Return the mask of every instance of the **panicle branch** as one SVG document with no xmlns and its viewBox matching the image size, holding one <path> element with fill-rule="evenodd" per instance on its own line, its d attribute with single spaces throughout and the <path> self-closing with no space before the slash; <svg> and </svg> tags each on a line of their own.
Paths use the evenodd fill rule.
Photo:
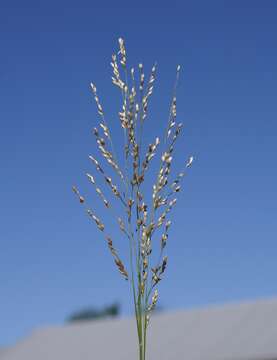
<svg viewBox="0 0 277 360">
<path fill-rule="evenodd" d="M 119 272 L 123 275 L 126 280 L 128 280 L 128 274 L 124 266 L 124 265 L 120 259 L 117 253 L 117 252 L 113 246 L 113 243 L 111 238 L 110 237 L 106 237 L 108 244 L 108 246 L 110 250 L 112 255 L 113 255 L 115 262 L 116 266 L 117 265 Z"/>
<path fill-rule="evenodd" d="M 100 197 L 106 207 L 109 208 L 110 206 L 109 202 L 107 201 L 100 188 L 97 187 L 95 183 L 94 177 L 88 173 L 87 172 L 87 177 L 91 183 L 95 186 L 95 190 Z"/>
<path fill-rule="evenodd" d="M 111 177 L 107 176 L 105 172 L 98 161 L 94 157 L 90 155 L 89 158 L 93 163 L 94 164 L 96 169 L 103 177 L 105 182 L 111 190 L 114 195 L 118 198 L 120 199 L 124 206 L 126 206 L 126 203 L 123 197 L 117 187 L 112 181 Z"/>
</svg>

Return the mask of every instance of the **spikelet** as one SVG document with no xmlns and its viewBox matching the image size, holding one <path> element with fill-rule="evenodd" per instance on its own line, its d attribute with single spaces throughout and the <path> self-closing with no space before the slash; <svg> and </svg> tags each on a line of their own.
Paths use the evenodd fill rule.
<svg viewBox="0 0 277 360">
<path fill-rule="evenodd" d="M 145 290 L 145 286 L 147 281 L 148 273 L 148 262 L 147 251 L 143 251 L 142 256 L 142 262 L 143 266 L 142 271 L 142 280 L 140 285 L 141 294 L 143 295 Z"/>
<path fill-rule="evenodd" d="M 95 185 L 95 181 L 93 176 L 87 173 L 88 174 L 86 174 L 90 182 Z"/>
<path fill-rule="evenodd" d="M 126 51 L 124 42 L 125 41 L 121 38 L 118 39 L 120 49 L 119 52 L 121 56 L 121 58 L 120 62 L 125 69 L 126 65 Z"/>
<path fill-rule="evenodd" d="M 78 196 L 80 203 L 84 203 L 85 200 L 83 196 L 81 196 L 78 190 L 74 185 L 72 188 L 72 189 L 74 193 Z"/>
<path fill-rule="evenodd" d="M 158 293 L 157 288 L 154 292 L 154 294 L 153 294 L 151 303 L 148 308 L 148 312 L 151 312 L 155 307 L 157 303 L 158 299 Z"/>
<path fill-rule="evenodd" d="M 171 220 L 168 220 L 166 223 L 165 227 L 166 231 L 166 233 L 171 225 Z"/>
<path fill-rule="evenodd" d="M 177 200 L 175 197 L 174 199 L 169 202 L 169 205 L 165 210 L 160 216 L 157 222 L 156 228 L 157 226 L 157 228 L 161 226 L 165 221 L 167 215 L 172 209 L 175 204 L 176 204 Z"/>
<path fill-rule="evenodd" d="M 166 186 L 168 182 L 168 176 L 170 172 L 172 157 L 168 152 L 164 152 L 161 159 L 162 163 L 162 164 L 158 173 L 157 180 L 156 184 L 153 185 L 153 193 L 152 195 L 154 205 L 159 193 Z"/>
<path fill-rule="evenodd" d="M 125 83 L 124 82 L 120 77 L 119 67 L 118 67 L 116 55 L 113 54 L 112 56 L 112 60 L 111 64 L 113 71 L 113 75 L 112 80 L 113 84 L 117 86 L 123 91 L 125 87 Z"/>
<path fill-rule="evenodd" d="M 102 123 L 100 123 L 100 127 L 102 128 L 104 135 L 108 138 L 110 138 L 109 130 L 107 126 Z M 103 141 L 100 137 L 99 139 L 100 145 L 104 146 L 105 144 L 104 139 Z"/>
<path fill-rule="evenodd" d="M 96 169 L 103 177 L 106 183 L 109 187 L 112 192 L 116 197 L 120 199 L 124 206 L 126 206 L 126 203 L 123 198 L 117 187 L 112 181 L 111 177 L 107 176 L 105 172 L 98 161 L 92 156 L 89 156 L 89 158 L 93 163 L 95 165 Z"/>
<path fill-rule="evenodd" d="M 97 226 L 99 230 L 103 232 L 105 228 L 104 222 L 103 224 L 100 219 L 91 211 L 93 210 L 88 209 L 87 212 L 89 216 L 93 219 Z"/>
<path fill-rule="evenodd" d="M 173 97 L 171 108 L 171 112 L 169 125 L 167 133 L 167 138 L 169 138 L 172 131 L 172 129 L 176 124 L 175 120 L 177 115 L 177 101 L 176 97 Z"/>
<path fill-rule="evenodd" d="M 160 276 L 159 276 L 155 271 L 152 276 L 152 287 L 156 286 L 161 280 Z"/>
<path fill-rule="evenodd" d="M 166 201 L 169 197 L 171 195 L 180 191 L 181 189 L 180 183 L 183 177 L 186 175 L 184 171 L 181 171 L 176 178 L 172 183 L 170 186 L 170 188 L 173 190 L 167 194 L 166 199 Z M 190 156 L 186 163 L 185 167 L 187 168 L 191 167 L 194 160 L 194 157 L 192 156 Z"/>
<path fill-rule="evenodd" d="M 94 100 L 95 100 L 98 112 L 98 113 L 101 117 L 103 122 L 105 123 L 104 112 L 98 96 L 97 94 L 97 90 L 96 86 L 92 83 L 90 85 L 94 96 Z M 106 137 L 110 139 L 109 129 L 108 128 L 106 124 L 102 124 L 101 122 L 103 128 L 105 128 L 104 133 Z"/>
<path fill-rule="evenodd" d="M 125 226 L 123 221 L 119 216 L 118 220 L 119 226 L 121 231 L 125 233 L 126 233 Z"/>
<path fill-rule="evenodd" d="M 162 206 L 167 204 L 167 198 L 165 198 L 159 195 L 160 196 L 155 197 L 154 200 L 154 208 L 155 210 Z"/>
<path fill-rule="evenodd" d="M 168 220 L 165 225 L 165 229 L 163 233 L 162 233 L 160 245 L 161 251 L 161 253 L 166 246 L 168 238 L 168 231 L 171 225 L 171 221 L 169 220 Z"/>
<path fill-rule="evenodd" d="M 98 129 L 95 127 L 93 131 L 94 135 L 95 136 L 99 151 L 103 157 L 108 163 L 115 171 L 119 176 L 122 180 L 124 178 L 122 172 L 119 167 L 119 166 L 114 158 L 113 154 L 109 151 L 106 149 L 106 145 L 100 137 L 99 134 Z M 104 126 L 101 128 L 105 129 L 104 131 L 108 129 L 102 124 Z"/>
<path fill-rule="evenodd" d="M 128 279 L 128 274 L 124 267 L 124 266 L 121 260 L 117 258 L 116 260 L 115 258 L 115 262 L 118 268 L 120 273 L 124 276 L 127 281 Z"/>
<path fill-rule="evenodd" d="M 147 86 L 146 93 L 143 97 L 142 100 L 142 105 L 143 113 L 142 118 L 143 122 L 145 120 L 147 116 L 147 112 L 149 99 L 153 92 L 154 84 L 154 82 L 156 78 L 156 63 L 152 68 L 150 78 Z M 144 75 L 143 77 L 143 81 L 144 81 Z M 142 83 L 142 88 L 143 86 L 143 82 Z"/>
<path fill-rule="evenodd" d="M 162 275 L 164 273 L 167 266 L 168 259 L 166 255 L 163 259 L 162 264 L 160 268 L 160 270 L 159 274 Z"/>
<path fill-rule="evenodd" d="M 180 172 L 176 178 L 170 186 L 171 189 L 175 192 L 176 192 L 176 188 L 178 187 L 181 180 L 184 176 L 185 174 L 184 172 Z"/>
<path fill-rule="evenodd" d="M 125 102 L 125 100 L 122 106 L 122 111 L 118 113 L 121 125 L 123 129 L 127 129 L 129 126 L 129 122 L 127 114 L 127 106 Z"/>
<path fill-rule="evenodd" d="M 109 177 L 105 176 L 105 180 L 106 182 L 109 186 L 116 197 L 120 197 L 120 194 L 116 186 L 116 184 L 115 186 L 112 182 L 112 179 Z"/>
<path fill-rule="evenodd" d="M 155 225 L 152 221 L 148 226 L 144 226 L 144 225 L 146 222 L 145 217 L 143 220 L 143 228 L 141 240 L 141 248 L 142 258 L 144 259 L 145 257 L 150 255 L 152 251 L 151 244 L 151 238 L 153 233 L 155 229 Z"/>
<path fill-rule="evenodd" d="M 163 233 L 161 239 L 161 249 L 164 249 L 166 245 L 168 237 L 168 234 L 167 233 Z"/>
<path fill-rule="evenodd" d="M 94 164 L 96 168 L 96 170 L 100 172 L 102 174 L 104 174 L 104 171 L 97 160 L 92 156 L 90 154 L 89 158 Z"/>
<path fill-rule="evenodd" d="M 132 68 L 130 72 L 131 74 L 132 81 L 132 85 L 131 90 L 129 96 L 129 100 L 130 106 L 135 108 L 136 89 L 136 86 L 134 74 L 134 68 Z"/>
<path fill-rule="evenodd" d="M 191 166 L 193 162 L 194 159 L 193 156 L 190 156 L 190 157 L 186 165 L 187 168 Z"/>
<path fill-rule="evenodd" d="M 115 257 L 117 257 L 117 253 L 114 247 L 113 248 L 113 243 L 111 238 L 109 236 L 107 237 L 106 237 L 108 244 L 109 250 L 110 248 L 111 254 Z"/>
<path fill-rule="evenodd" d="M 141 62 L 139 65 L 139 72 L 140 76 L 139 89 L 142 95 L 143 91 L 145 76 L 143 66 L 143 65 Z"/>
<path fill-rule="evenodd" d="M 155 155 L 155 152 L 157 148 L 160 143 L 160 140 L 158 136 L 155 140 L 156 141 L 148 146 L 148 150 L 146 154 L 145 158 L 142 164 L 143 172 L 144 173 L 147 169 L 149 165 L 150 162 Z"/>
<path fill-rule="evenodd" d="M 148 267 L 148 263 L 145 268 L 146 260 L 147 262 L 147 257 L 144 257 L 143 259 L 143 267 L 141 272 L 141 268 L 140 267 L 139 278 L 139 282 L 142 278 L 142 280 L 138 285 L 141 290 L 141 293 L 144 294 L 145 286 L 146 288 L 148 284 L 146 282 L 148 278 L 148 273 L 147 269 Z M 142 267 L 142 264 L 140 264 L 141 265 Z"/>
<path fill-rule="evenodd" d="M 113 248 L 113 243 L 111 238 L 110 237 L 106 237 L 108 244 L 108 246 L 110 250 L 112 255 L 113 255 L 114 259 L 119 271 L 124 277 L 127 281 L 128 279 L 128 274 L 124 266 L 124 265 L 120 259 L 114 247 Z"/>
<path fill-rule="evenodd" d="M 98 195 L 99 195 L 103 202 L 106 207 L 109 208 L 110 206 L 109 202 L 107 201 L 100 188 L 97 187 L 95 183 L 94 177 L 88 173 L 86 174 L 89 180 L 95 187 L 95 189 Z"/>
<path fill-rule="evenodd" d="M 176 76 L 173 93 L 173 95 L 171 103 L 169 116 L 167 130 L 166 135 L 167 139 L 169 138 L 172 132 L 172 130 L 176 124 L 177 108 L 177 104 L 176 91 L 179 79 L 180 69 L 180 65 L 177 66 Z"/>
<path fill-rule="evenodd" d="M 178 123 L 178 125 L 176 127 L 174 135 L 172 141 L 171 146 L 174 144 L 178 137 L 180 133 L 183 126 L 183 123 Z"/>
<path fill-rule="evenodd" d="M 152 196 L 155 209 L 157 209 L 160 205 L 158 199 L 162 201 L 163 204 L 167 202 L 168 195 L 163 200 L 162 199 L 159 195 L 160 192 L 165 188 L 168 183 L 168 177 L 170 173 L 171 169 L 171 166 L 173 158 L 172 154 L 173 152 L 175 143 L 181 131 L 182 125 L 182 123 L 179 123 L 176 127 L 174 136 L 173 137 L 171 142 L 163 153 L 161 157 L 161 164 L 159 172 L 157 178 L 157 182 L 153 187 L 153 192 Z M 175 184 L 175 188 L 174 189 L 172 188 L 174 192 L 176 192 L 180 191 L 180 187 Z M 174 186 L 174 182 L 172 185 Z"/>
</svg>

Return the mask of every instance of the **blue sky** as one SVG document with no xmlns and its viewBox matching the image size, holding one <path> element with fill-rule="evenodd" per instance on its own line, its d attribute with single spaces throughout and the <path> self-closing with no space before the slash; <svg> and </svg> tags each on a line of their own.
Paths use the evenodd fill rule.
<svg viewBox="0 0 277 360">
<path fill-rule="evenodd" d="M 166 119 L 176 65 L 181 63 L 182 73 L 178 94 L 178 117 L 184 124 L 183 138 L 179 144 L 176 159 L 176 167 L 190 154 L 194 154 L 196 161 L 185 181 L 174 215 L 174 225 L 168 245 L 169 265 L 166 277 L 160 287 L 161 305 L 168 310 L 209 304 L 276 296 L 277 248 L 276 244 L 277 182 L 276 158 L 277 142 L 276 115 L 277 75 L 276 23 L 277 5 L 276 1 L 180 1 L 160 2 L 62 1 L 26 1 L 2 2 L 0 14 L 0 36 L 1 40 L 0 95 L 1 218 L 0 235 L 0 345 L 10 345 L 39 326 L 61 323 L 69 313 L 86 305 L 101 306 L 119 300 L 125 315 L 132 313 L 129 288 L 116 272 L 104 241 L 78 205 L 71 191 L 72 184 L 76 184 L 88 194 L 93 205 L 111 228 L 113 219 L 107 218 L 95 195 L 88 187 L 84 174 L 93 169 L 86 156 L 97 153 L 91 131 L 98 119 L 89 88 L 90 81 L 96 82 L 104 106 L 110 116 L 116 144 L 120 143 L 122 136 L 116 114 L 119 104 L 118 94 L 110 83 L 110 57 L 117 47 L 117 38 L 125 37 L 130 63 L 144 62 L 146 72 L 157 59 L 158 63 L 158 78 L 151 106 L 145 143 L 161 131 Z M 120 247 L 124 248 L 124 239 L 117 238 Z"/>
</svg>

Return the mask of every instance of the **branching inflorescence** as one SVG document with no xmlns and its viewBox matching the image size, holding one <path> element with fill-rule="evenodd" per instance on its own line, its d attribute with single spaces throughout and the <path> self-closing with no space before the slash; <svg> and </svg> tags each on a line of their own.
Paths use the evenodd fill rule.
<svg viewBox="0 0 277 360">
<path fill-rule="evenodd" d="M 146 352 L 146 335 L 151 313 L 155 308 L 158 298 L 157 284 L 161 281 L 167 266 L 168 257 L 163 255 L 166 246 L 171 222 L 168 217 L 176 203 L 176 195 L 181 189 L 181 182 L 187 168 L 191 166 L 193 159 L 192 155 L 184 165 L 184 170 L 180 172 L 174 180 L 170 183 L 170 177 L 174 148 L 182 129 L 182 123 L 177 123 L 177 106 L 176 93 L 180 70 L 178 65 L 169 114 L 164 137 L 161 141 L 157 136 L 143 153 L 143 136 L 144 124 L 148 115 L 148 104 L 153 92 L 156 75 L 156 63 L 152 68 L 148 82 L 145 82 L 145 77 L 143 65 L 139 64 L 137 77 L 135 77 L 135 68 L 128 70 L 126 52 L 124 41 L 120 37 L 118 55 L 112 55 L 111 65 L 113 74 L 112 83 L 119 88 L 122 98 L 122 108 L 119 113 L 119 120 L 124 132 L 124 145 L 123 149 L 124 169 L 120 165 L 116 154 L 111 135 L 97 92 L 96 86 L 91 83 L 91 88 L 100 118 L 99 125 L 92 130 L 100 153 L 107 166 L 102 165 L 93 155 L 89 157 L 96 171 L 102 178 L 103 182 L 111 192 L 115 200 L 121 202 L 123 209 L 121 216 L 117 218 L 120 231 L 127 237 L 129 245 L 129 268 L 125 266 L 114 246 L 111 236 L 107 234 L 105 226 L 92 209 L 87 209 L 87 213 L 107 240 L 108 247 L 119 271 L 126 280 L 130 281 L 134 303 L 139 344 L 139 360 L 145 360 Z M 162 142 L 164 147 L 161 151 L 160 164 L 150 200 L 147 205 L 147 199 L 142 188 L 146 174 L 157 151 Z M 87 173 L 86 175 L 107 210 L 114 211 L 111 204 L 97 184 L 93 175 Z M 160 239 L 158 261 L 154 264 L 150 263 L 154 235 L 160 233 Z M 81 204 L 85 205 L 86 201 L 77 188 L 72 187 Z M 118 183 L 109 176 L 105 167 L 116 174 Z"/>
</svg>

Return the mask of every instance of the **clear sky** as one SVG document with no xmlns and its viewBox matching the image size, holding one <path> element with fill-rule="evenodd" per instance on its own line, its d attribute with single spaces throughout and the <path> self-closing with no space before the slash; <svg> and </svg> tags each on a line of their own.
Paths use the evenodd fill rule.
<svg viewBox="0 0 277 360">
<path fill-rule="evenodd" d="M 93 191 L 88 187 L 84 173 L 93 170 L 87 155 L 97 153 L 91 130 L 99 121 L 89 88 L 90 80 L 95 82 L 108 113 L 117 145 L 123 137 L 116 114 L 119 104 L 118 94 L 110 83 L 110 57 L 117 47 L 117 38 L 125 37 L 130 63 L 143 62 L 147 71 L 158 60 L 158 78 L 150 110 L 146 139 L 152 139 L 164 126 L 177 63 L 182 65 L 182 73 L 178 94 L 178 117 L 184 124 L 183 137 L 178 147 L 177 166 L 190 154 L 194 154 L 196 161 L 187 178 L 174 213 L 174 224 L 168 246 L 169 264 L 165 279 L 160 287 L 161 305 L 168 310 L 209 304 L 277 296 L 277 248 L 276 244 L 277 184 L 276 154 L 277 146 L 277 46 L 277 1 L 258 1 L 134 1 L 42 1 L 1 1 L 0 14 L 1 65 L 0 70 L 0 153 L 1 162 L 0 275 L 0 345 L 10 345 L 39 326 L 61 323 L 69 313 L 86 305 L 101 306 L 116 301 L 121 302 L 124 315 L 132 313 L 129 289 L 115 269 L 103 238 L 84 214 L 71 191 L 72 184 L 76 184 L 88 194 L 94 207 L 110 226 L 113 219 L 107 218 Z M 125 239 L 117 238 L 123 249 Z"/>
</svg>

